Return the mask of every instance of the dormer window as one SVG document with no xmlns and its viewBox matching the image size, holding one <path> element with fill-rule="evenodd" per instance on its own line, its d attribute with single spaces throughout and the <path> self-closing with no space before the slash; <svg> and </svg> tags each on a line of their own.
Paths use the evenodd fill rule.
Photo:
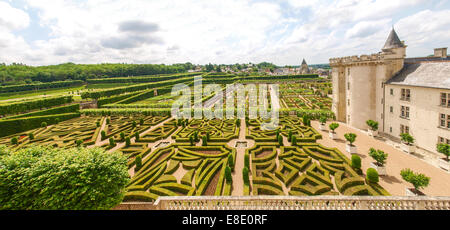
<svg viewBox="0 0 450 230">
<path fill-rule="evenodd" d="M 410 89 L 401 89 L 401 100 L 406 101 L 410 101 Z"/>
</svg>

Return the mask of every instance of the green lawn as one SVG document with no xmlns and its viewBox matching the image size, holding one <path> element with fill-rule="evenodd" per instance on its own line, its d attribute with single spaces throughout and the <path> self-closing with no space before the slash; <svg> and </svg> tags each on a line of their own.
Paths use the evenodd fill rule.
<svg viewBox="0 0 450 230">
<path fill-rule="evenodd" d="M 1 93 L 0 96 L 0 104 L 2 100 L 23 99 L 30 99 L 35 97 L 39 97 L 44 95 L 49 96 L 49 95 L 54 96 L 70 95 L 67 93 L 73 91 L 81 90 L 85 89 L 85 86 L 75 86 L 77 87 L 62 88 L 54 89 L 50 89 L 35 91 L 14 92 L 12 93 Z"/>
</svg>

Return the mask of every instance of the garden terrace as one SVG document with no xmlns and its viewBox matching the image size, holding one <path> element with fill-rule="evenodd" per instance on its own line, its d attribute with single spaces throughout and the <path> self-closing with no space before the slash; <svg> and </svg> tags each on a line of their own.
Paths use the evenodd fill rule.
<svg viewBox="0 0 450 230">
<path fill-rule="evenodd" d="M 205 136 L 208 132 L 210 136 L 209 142 L 227 142 L 232 140 L 238 138 L 239 134 L 239 127 L 236 126 L 236 120 L 234 119 L 223 120 L 217 119 L 209 120 L 203 119 L 205 120 L 192 120 L 186 127 L 181 130 L 175 135 L 172 137 L 178 142 L 189 142 L 189 137 L 194 135 L 195 131 L 201 136 Z"/>
</svg>

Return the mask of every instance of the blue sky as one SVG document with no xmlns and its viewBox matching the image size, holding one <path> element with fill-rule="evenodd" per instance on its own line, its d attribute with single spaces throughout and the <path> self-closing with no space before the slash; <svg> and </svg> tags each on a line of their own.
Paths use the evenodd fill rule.
<svg viewBox="0 0 450 230">
<path fill-rule="evenodd" d="M 191 0 L 131 0 L 127 1 L 107 0 L 90 1 L 84 0 L 0 0 L 0 62 L 10 63 L 17 62 L 33 65 L 57 64 L 66 62 L 85 63 L 171 63 L 190 62 L 195 64 L 218 63 L 225 64 L 269 61 L 279 65 L 299 65 L 303 57 L 310 63 L 327 63 L 329 58 L 374 53 L 379 52 L 393 25 L 401 39 L 408 45 L 407 52 L 408 57 L 432 55 L 433 48 L 448 47 L 450 43 L 450 0 L 355 0 L 325 1 L 280 0 L 276 1 L 262 0 Z"/>
</svg>

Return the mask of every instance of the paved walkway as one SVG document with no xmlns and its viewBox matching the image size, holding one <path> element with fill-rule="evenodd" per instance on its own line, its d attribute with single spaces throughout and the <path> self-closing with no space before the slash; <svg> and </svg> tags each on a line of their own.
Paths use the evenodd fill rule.
<svg viewBox="0 0 450 230">
<path fill-rule="evenodd" d="M 419 172 L 424 174 L 431 178 L 429 186 L 422 191 L 427 195 L 434 196 L 450 196 L 450 173 L 442 169 L 436 167 L 414 156 L 408 154 L 382 141 L 369 136 L 364 132 L 347 126 L 346 124 L 340 123 L 340 127 L 336 130 L 338 138 L 338 140 L 331 140 L 328 135 L 328 131 L 319 131 L 319 122 L 313 120 L 312 126 L 322 134 L 323 138 L 317 142 L 328 147 L 336 147 L 349 158 L 352 156 L 345 150 L 346 141 L 345 143 L 344 133 L 355 133 L 357 136 L 355 144 L 358 148 L 358 155 L 360 155 L 362 160 L 362 167 L 365 174 L 370 165 L 374 161 L 368 154 L 370 148 L 373 147 L 384 151 L 389 154 L 386 165 L 387 175 L 380 177 L 380 185 L 384 187 L 391 195 L 398 196 L 402 196 L 406 195 L 405 191 L 406 187 L 410 188 L 413 186 L 401 179 L 400 171 L 405 168 L 409 168 L 416 172 Z M 331 123 L 327 122 L 327 127 Z"/>
</svg>

